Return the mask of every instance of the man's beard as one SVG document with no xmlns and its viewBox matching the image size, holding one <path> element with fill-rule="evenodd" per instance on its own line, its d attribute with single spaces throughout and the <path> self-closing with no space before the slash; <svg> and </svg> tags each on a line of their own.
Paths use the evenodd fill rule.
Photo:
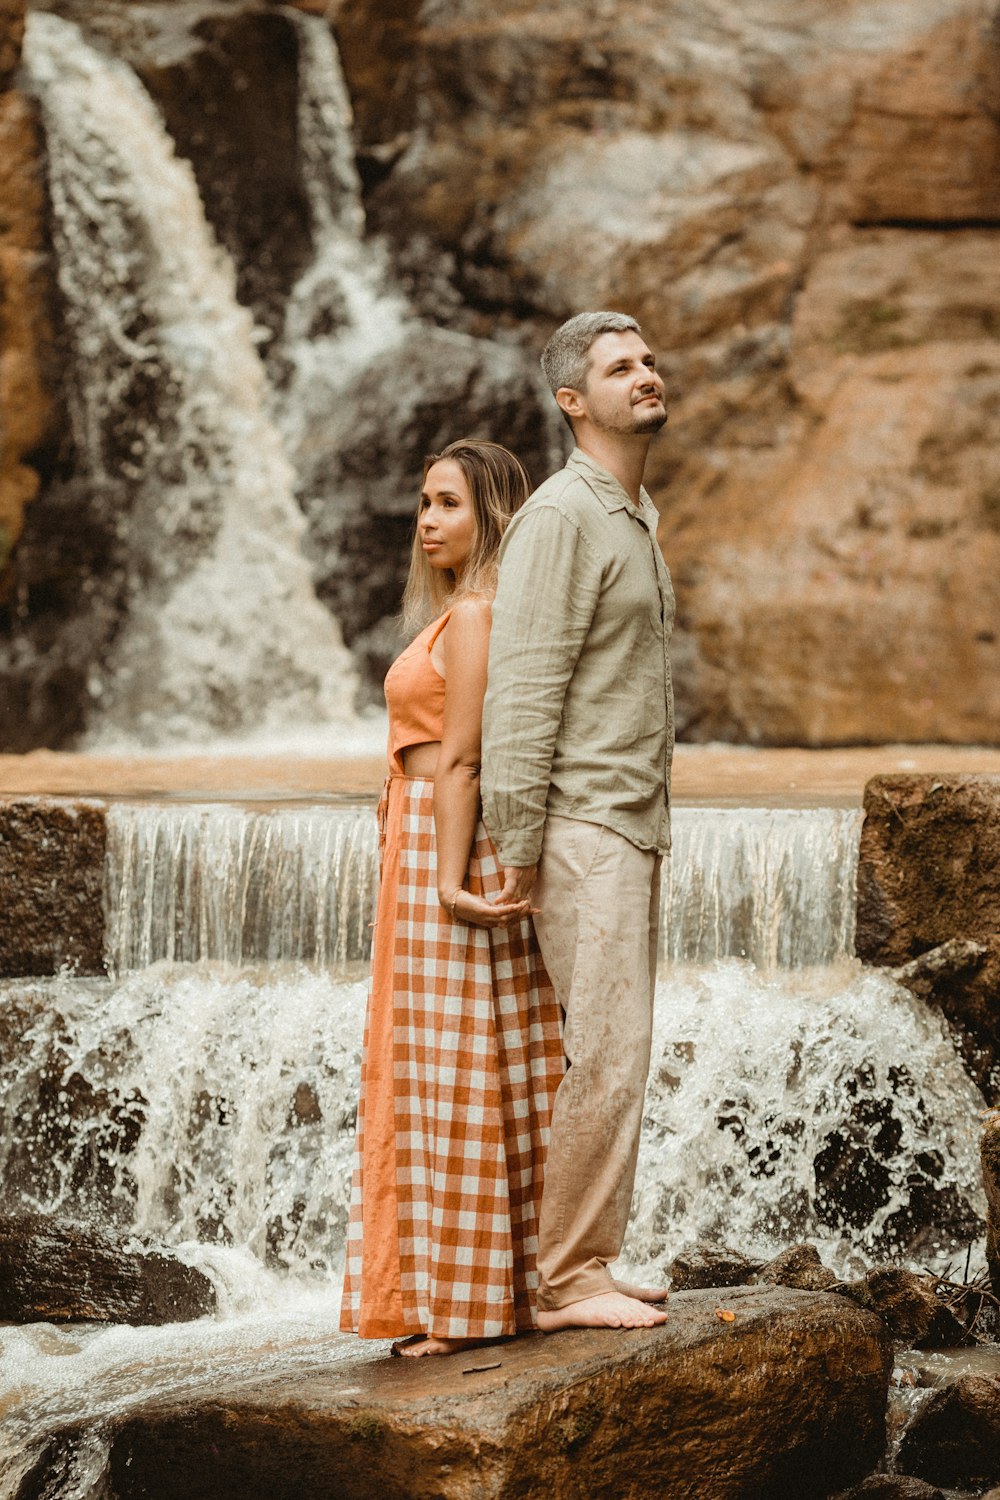
<svg viewBox="0 0 1000 1500">
<path fill-rule="evenodd" d="M 636 434 L 656 433 L 667 423 L 668 415 L 665 410 L 661 412 L 637 413 L 631 431 Z"/>
</svg>

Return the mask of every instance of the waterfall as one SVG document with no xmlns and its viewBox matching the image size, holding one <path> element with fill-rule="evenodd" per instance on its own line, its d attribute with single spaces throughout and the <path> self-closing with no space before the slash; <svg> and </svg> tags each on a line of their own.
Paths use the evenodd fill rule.
<svg viewBox="0 0 1000 1500">
<path fill-rule="evenodd" d="M 160 960 L 196 960 L 298 962 L 327 966 L 368 959 L 376 870 L 376 824 L 369 807 L 279 809 L 264 813 L 229 807 L 121 803 L 108 808 L 108 970 L 119 975 Z M 745 958 L 766 969 L 827 963 L 852 951 L 854 910 L 854 875 L 862 814 L 854 810 L 681 808 L 674 813 L 674 850 L 664 869 L 661 952 L 668 960 L 706 963 L 729 956 Z"/>
<path fill-rule="evenodd" d="M 65 1215 L 96 1197 L 109 1217 L 175 1243 L 218 1241 L 287 1267 L 336 1273 L 341 1246 L 366 984 L 358 962 L 368 947 L 375 877 L 374 822 L 370 808 L 340 806 L 263 812 L 232 807 L 128 804 L 109 809 L 106 900 L 110 981 L 14 981 L 4 988 L 5 1013 L 20 1040 L 0 1068 L 0 1178 L 27 1208 Z M 654 1262 L 699 1233 L 727 1234 L 747 1248 L 766 1249 L 808 1233 L 842 1259 L 854 1243 L 874 1254 L 913 1237 L 909 1200 L 919 1196 L 923 1218 L 943 1226 L 974 1221 L 978 1208 L 975 1153 L 976 1093 L 939 1021 L 883 974 L 863 970 L 847 953 L 859 817 L 852 812 L 684 809 L 677 818 L 673 869 L 664 894 L 671 957 L 662 964 L 643 1158 L 631 1251 Z"/>
<path fill-rule="evenodd" d="M 409 313 L 404 300 L 389 289 L 389 273 L 381 245 L 363 239 L 364 221 L 361 186 L 354 160 L 351 107 L 335 41 L 328 24 L 320 17 L 289 11 L 298 35 L 299 102 L 298 123 L 303 178 L 310 209 L 314 257 L 289 295 L 278 355 L 290 367 L 285 389 L 275 395 L 277 419 L 293 454 L 308 446 L 310 429 L 317 420 L 329 421 L 329 407 L 339 390 L 380 353 L 399 342 Z"/>
<path fill-rule="evenodd" d="M 191 1325 L 151 1329 L 27 1326 L 0 1337 L 0 1498 L 13 1500 L 27 1463 L 56 1433 L 71 1432 L 53 1462 L 59 1500 L 100 1500 L 105 1447 L 102 1425 L 151 1400 L 198 1400 L 226 1386 L 296 1375 L 363 1352 L 335 1334 L 367 983 L 360 965 L 375 876 L 372 810 L 349 805 L 257 811 L 233 806 L 130 805 L 109 809 L 107 874 L 110 980 L 11 980 L 0 984 L 0 1179 L 5 1209 L 97 1221 L 162 1241 L 213 1279 L 220 1315 Z M 858 815 L 846 812 L 686 808 L 675 816 L 675 849 L 664 891 L 668 951 L 657 987 L 653 1052 L 633 1210 L 623 1261 L 656 1277 L 683 1246 L 704 1236 L 762 1256 L 807 1238 L 842 1275 L 887 1255 L 941 1265 L 980 1230 L 984 1205 L 978 1178 L 978 1096 L 939 1017 L 881 973 L 849 957 Z"/>
<path fill-rule="evenodd" d="M 374 817 L 369 807 L 289 809 L 265 813 L 227 807 L 122 805 L 108 809 L 107 954 L 109 971 L 120 976 L 160 960 L 299 963 L 338 968 L 369 956 L 376 876 Z"/>
<path fill-rule="evenodd" d="M 680 808 L 673 813 L 673 853 L 665 868 L 661 947 L 668 959 L 703 963 L 730 956 L 748 959 L 763 969 L 794 968 L 826 963 L 853 952 L 856 863 L 863 814 L 853 809 Z"/>
<path fill-rule="evenodd" d="M 70 387 L 74 438 L 88 488 L 111 495 L 121 521 L 125 576 L 123 614 L 107 660 L 93 669 L 91 744 L 153 744 L 203 740 L 210 736 L 279 733 L 303 723 L 337 726 L 349 719 L 354 676 L 336 624 L 316 598 L 301 547 L 304 523 L 294 497 L 294 475 L 267 407 L 268 393 L 250 314 L 236 302 L 234 270 L 208 230 L 191 167 L 177 158 L 158 113 L 133 72 L 90 45 L 72 22 L 36 11 L 28 17 L 24 62 L 43 115 L 61 288 L 75 367 Z"/>
</svg>

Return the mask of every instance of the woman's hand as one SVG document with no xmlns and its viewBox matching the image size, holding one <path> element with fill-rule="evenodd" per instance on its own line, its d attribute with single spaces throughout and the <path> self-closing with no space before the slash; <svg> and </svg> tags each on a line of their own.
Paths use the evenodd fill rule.
<svg viewBox="0 0 1000 1500">
<path fill-rule="evenodd" d="M 441 903 L 454 921 L 487 928 L 507 927 L 529 916 L 533 910 L 529 900 L 494 902 L 460 887 L 450 894 L 441 894 Z"/>
</svg>

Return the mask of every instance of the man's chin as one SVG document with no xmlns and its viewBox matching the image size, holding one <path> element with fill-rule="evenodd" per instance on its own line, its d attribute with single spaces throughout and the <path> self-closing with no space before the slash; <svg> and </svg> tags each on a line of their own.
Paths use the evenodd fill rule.
<svg viewBox="0 0 1000 1500">
<path fill-rule="evenodd" d="M 661 409 L 647 413 L 636 412 L 632 431 L 638 435 L 645 435 L 657 432 L 666 424 L 668 417 L 666 410 Z"/>
</svg>

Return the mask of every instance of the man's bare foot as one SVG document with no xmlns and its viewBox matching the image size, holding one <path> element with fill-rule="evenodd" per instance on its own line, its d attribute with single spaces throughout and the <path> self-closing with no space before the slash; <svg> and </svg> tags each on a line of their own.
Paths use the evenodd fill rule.
<svg viewBox="0 0 1000 1500">
<path fill-rule="evenodd" d="M 634 1285 L 615 1279 L 613 1284 L 616 1290 L 623 1295 L 643 1302 L 653 1304 L 667 1302 L 669 1293 L 667 1289 L 649 1288 Z"/>
<path fill-rule="evenodd" d="M 393 1354 L 405 1357 L 421 1357 L 427 1355 L 446 1355 L 494 1343 L 497 1340 L 478 1338 L 448 1338 L 432 1335 L 426 1336 L 419 1335 L 394 1342 L 391 1347 Z"/>
<path fill-rule="evenodd" d="M 645 1301 L 614 1290 L 577 1301 L 553 1311 L 538 1310 L 538 1328 L 545 1333 L 573 1327 L 639 1328 L 655 1326 L 667 1322 L 667 1312 L 651 1306 Z"/>
</svg>

